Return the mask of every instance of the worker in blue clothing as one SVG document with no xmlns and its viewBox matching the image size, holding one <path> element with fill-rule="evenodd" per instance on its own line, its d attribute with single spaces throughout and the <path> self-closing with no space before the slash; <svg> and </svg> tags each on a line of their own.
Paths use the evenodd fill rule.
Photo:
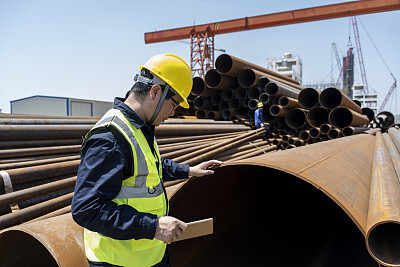
<svg viewBox="0 0 400 267">
<path fill-rule="evenodd" d="M 85 253 L 90 266 L 130 266 L 134 267 L 155 266 L 168 266 L 168 255 L 165 245 L 175 240 L 187 229 L 187 223 L 168 215 L 168 203 L 163 182 L 193 176 L 199 177 L 212 174 L 211 167 L 218 166 L 223 162 L 211 160 L 192 167 L 161 158 L 155 138 L 155 127 L 174 114 L 174 110 L 180 105 L 185 108 L 189 107 L 187 100 L 192 87 L 192 74 L 188 65 L 178 56 L 171 54 L 155 55 L 142 66 L 140 72 L 135 78 L 135 83 L 125 99 L 115 98 L 114 105 L 86 135 L 82 146 L 81 157 L 72 205 L 72 215 L 74 220 L 84 228 L 84 237 Z"/>
<path fill-rule="evenodd" d="M 254 114 L 256 127 L 257 129 L 263 127 L 266 129 L 266 135 L 267 135 L 269 127 L 264 123 L 263 114 L 263 103 L 259 102 L 257 105 L 258 108 L 257 109 Z"/>
</svg>

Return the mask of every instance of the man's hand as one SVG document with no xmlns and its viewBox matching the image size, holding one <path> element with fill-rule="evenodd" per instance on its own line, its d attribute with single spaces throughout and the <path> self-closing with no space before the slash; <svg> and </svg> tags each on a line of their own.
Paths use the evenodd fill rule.
<svg viewBox="0 0 400 267">
<path fill-rule="evenodd" d="M 209 168 L 211 168 L 220 166 L 223 162 L 215 160 L 211 160 L 199 164 L 193 167 L 190 167 L 189 170 L 189 176 L 201 177 L 202 176 L 206 175 L 210 175 L 214 173 L 214 171 Z"/>
<path fill-rule="evenodd" d="M 184 222 L 173 217 L 169 216 L 163 216 L 158 218 L 158 224 L 156 229 L 155 238 L 162 241 L 166 243 L 170 243 L 176 240 L 187 228 L 187 224 Z"/>
</svg>

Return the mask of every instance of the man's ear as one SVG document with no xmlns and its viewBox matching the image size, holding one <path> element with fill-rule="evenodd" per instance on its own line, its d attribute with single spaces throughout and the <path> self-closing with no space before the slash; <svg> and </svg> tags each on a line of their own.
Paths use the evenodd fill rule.
<svg viewBox="0 0 400 267">
<path fill-rule="evenodd" d="M 158 96 L 159 97 L 160 97 L 161 91 L 161 87 L 158 85 L 153 85 L 150 90 L 149 95 L 150 93 L 150 99 L 153 100 Z"/>
</svg>

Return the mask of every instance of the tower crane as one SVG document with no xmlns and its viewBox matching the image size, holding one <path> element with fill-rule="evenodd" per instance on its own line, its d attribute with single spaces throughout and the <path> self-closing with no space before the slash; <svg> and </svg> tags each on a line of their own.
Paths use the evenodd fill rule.
<svg viewBox="0 0 400 267">
<path fill-rule="evenodd" d="M 378 113 L 382 112 L 386 105 L 390 97 L 393 92 L 397 87 L 397 81 L 393 74 L 391 73 L 390 73 L 394 80 L 394 82 L 390 88 L 383 102 L 380 107 Z"/>
<path fill-rule="evenodd" d="M 364 63 L 362 53 L 361 45 L 359 35 L 358 27 L 357 22 L 357 18 L 354 16 L 351 17 L 353 27 L 354 35 L 356 43 L 357 52 L 360 66 L 360 70 L 363 84 L 364 84 L 364 89 L 368 94 L 368 85 L 367 80 Z"/>
<path fill-rule="evenodd" d="M 370 0 L 366 1 L 355 1 L 316 7 L 295 10 L 230 20 L 186 27 L 172 29 L 145 33 L 145 44 L 184 39 L 191 39 L 191 48 L 190 63 L 194 76 L 197 72 L 198 76 L 204 77 L 207 68 L 213 68 L 214 60 L 214 35 L 278 26 L 307 22 L 374 13 L 398 10 L 400 9 L 400 0 Z"/>
<path fill-rule="evenodd" d="M 337 49 L 336 43 L 332 43 L 332 48 L 334 52 L 336 59 L 339 72 L 341 69 L 341 64 L 342 66 L 340 59 Z"/>
</svg>

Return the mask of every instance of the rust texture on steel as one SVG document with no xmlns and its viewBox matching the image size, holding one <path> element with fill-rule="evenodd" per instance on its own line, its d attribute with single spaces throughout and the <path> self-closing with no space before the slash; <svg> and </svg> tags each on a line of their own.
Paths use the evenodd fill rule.
<svg viewBox="0 0 400 267">
<path fill-rule="evenodd" d="M 380 259 L 384 265 L 392 266 L 389 260 L 399 257 L 397 247 L 380 246 L 381 242 L 386 243 L 393 240 L 378 229 L 394 226 L 386 221 L 393 212 L 397 211 L 396 203 L 387 207 L 385 200 L 375 202 L 383 204 L 383 208 L 394 207 L 384 214 L 379 213 L 379 205 L 372 205 L 371 194 L 375 196 L 373 187 L 376 183 L 373 175 L 377 161 L 384 160 L 384 165 L 392 164 L 391 158 L 375 156 L 379 149 L 370 145 L 380 137 L 365 134 L 346 137 L 286 151 L 281 151 L 226 163 L 223 167 L 216 169 L 214 175 L 197 178 L 192 178 L 181 184 L 177 183 L 167 187 L 167 193 L 170 198 L 171 215 L 188 222 L 210 217 L 214 218 L 214 234 L 171 244 L 169 251 L 172 266 L 256 266 L 264 263 L 267 256 L 269 264 L 283 266 L 376 266 L 374 248 L 383 251 L 385 257 L 391 250 L 396 251 L 390 259 Z M 31 224 L 9 228 L 0 234 L 0 246 L 7 248 L 0 251 L 0 263 L 11 259 L 4 256 L 12 250 L 18 255 L 29 255 L 33 251 L 25 248 L 25 243 L 35 244 L 36 253 L 45 255 L 62 266 L 68 266 L 73 260 L 76 267 L 87 263 L 83 253 L 83 249 L 81 228 L 65 215 L 62 226 L 53 231 L 55 223 L 50 226 L 46 224 L 46 237 L 41 236 L 45 230 L 36 223 L 37 230 L 29 233 L 29 237 L 24 235 Z M 65 254 L 59 251 L 60 244 L 74 250 L 77 256 L 64 258 Z M 75 231 L 66 236 L 58 233 L 75 227 Z M 43 222 L 50 222 L 60 217 L 49 218 Z M 259 214 L 268 215 L 265 220 L 259 218 Z M 383 194 L 389 197 L 394 191 Z M 28 259 L 33 263 L 38 257 Z M 79 233 L 79 238 L 74 237 L 74 233 Z M 260 246 L 259 240 L 266 241 Z M 366 245 L 366 236 L 370 239 Z M 392 190 L 389 185 L 385 190 Z M 17 243 L 16 236 L 21 237 Z M 3 246 L 10 241 L 11 245 Z M 380 218 L 374 215 L 386 216 Z"/>
</svg>

